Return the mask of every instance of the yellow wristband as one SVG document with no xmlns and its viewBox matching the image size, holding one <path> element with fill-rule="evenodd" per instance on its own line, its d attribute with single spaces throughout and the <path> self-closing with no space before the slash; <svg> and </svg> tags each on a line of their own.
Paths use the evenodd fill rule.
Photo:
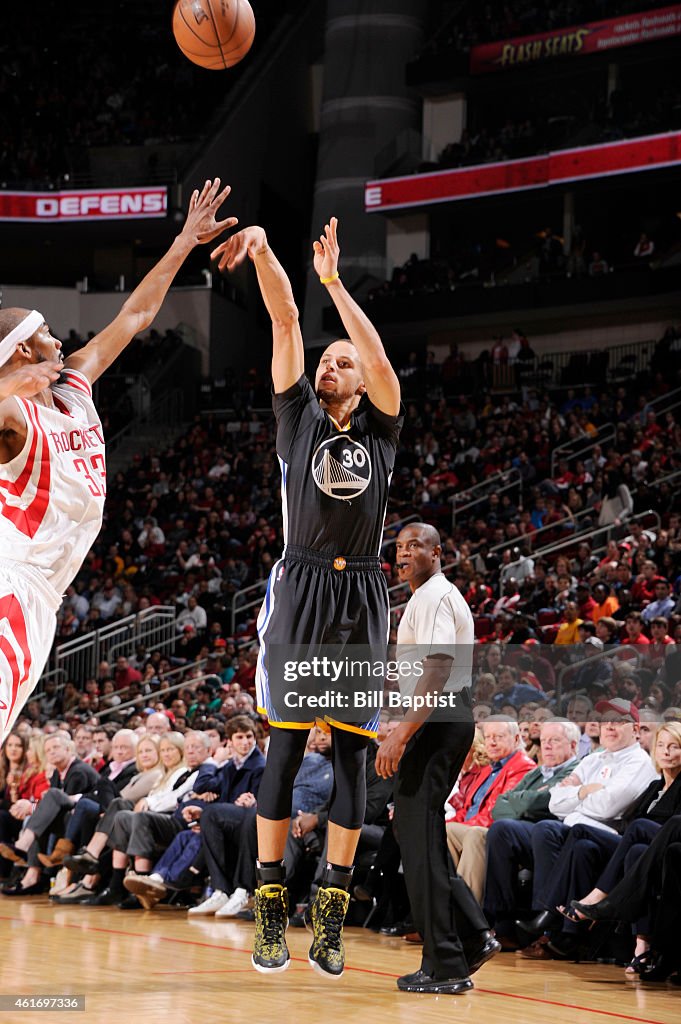
<svg viewBox="0 0 681 1024">
<path fill-rule="evenodd" d="M 320 276 L 320 282 L 324 285 L 331 283 L 339 278 L 339 271 L 336 271 L 331 277 L 325 278 Z"/>
</svg>

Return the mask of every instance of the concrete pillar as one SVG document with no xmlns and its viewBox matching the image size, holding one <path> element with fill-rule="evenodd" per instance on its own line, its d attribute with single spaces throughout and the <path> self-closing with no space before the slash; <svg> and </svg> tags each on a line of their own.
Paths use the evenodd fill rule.
<svg viewBox="0 0 681 1024">
<path fill-rule="evenodd" d="M 404 86 L 405 64 L 417 53 L 422 40 L 424 5 L 420 0 L 328 0 L 325 36 L 324 79 L 316 182 L 311 227 L 312 239 L 320 234 L 331 216 L 338 216 L 342 277 L 349 289 L 367 275 L 379 280 L 386 277 L 386 225 L 381 216 L 364 214 L 364 183 L 377 174 L 376 158 L 401 136 L 421 130 L 421 100 Z M 304 343 L 310 348 L 327 342 L 321 326 L 322 309 L 330 300 L 313 271 L 311 241 L 303 326 Z"/>
</svg>

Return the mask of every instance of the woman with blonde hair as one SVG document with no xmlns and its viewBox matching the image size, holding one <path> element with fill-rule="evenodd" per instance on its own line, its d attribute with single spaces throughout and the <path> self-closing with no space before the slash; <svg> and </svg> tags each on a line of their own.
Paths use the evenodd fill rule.
<svg viewBox="0 0 681 1024">
<path fill-rule="evenodd" d="M 595 886 L 583 899 L 572 902 L 568 909 L 559 908 L 569 921 L 578 922 L 586 918 L 579 908 L 600 903 L 644 852 L 669 818 L 681 814 L 681 722 L 662 722 L 657 730 L 651 748 L 651 756 L 655 768 L 661 775 L 648 786 L 624 819 L 626 827 L 622 836 L 613 835 L 613 851 Z M 633 959 L 626 968 L 628 974 L 641 973 L 649 959 L 651 925 L 647 919 L 641 919 L 634 926 L 636 941 Z"/>
<path fill-rule="evenodd" d="M 87 844 L 81 847 L 78 852 L 63 859 L 73 878 L 85 876 L 82 883 L 60 893 L 58 903 L 72 903 L 84 902 L 92 897 L 96 878 L 100 871 L 99 859 L 106 848 L 116 815 L 123 810 L 139 810 L 147 797 L 173 775 L 175 770 L 172 765 L 161 764 L 159 738 L 148 733 L 140 738 L 136 750 L 136 764 L 138 772 L 111 803 L 97 823 L 96 830 Z M 178 743 L 173 737 L 177 734 L 171 733 L 160 742 L 170 741 L 166 745 L 179 755 L 179 762 L 183 762 L 184 741 Z M 172 762 L 174 754 L 168 760 Z"/>
</svg>

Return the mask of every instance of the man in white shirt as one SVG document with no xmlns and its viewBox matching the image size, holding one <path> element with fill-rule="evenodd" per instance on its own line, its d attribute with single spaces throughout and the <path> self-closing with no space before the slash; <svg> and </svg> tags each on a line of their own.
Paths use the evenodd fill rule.
<svg viewBox="0 0 681 1024">
<path fill-rule="evenodd" d="M 177 616 L 175 624 L 177 632 L 181 633 L 187 624 L 193 625 L 197 632 L 203 632 L 207 627 L 207 614 L 204 608 L 199 605 L 195 596 L 190 595 L 187 601 L 187 608 Z"/>
<path fill-rule="evenodd" d="M 531 843 L 533 860 L 533 907 L 545 909 L 522 928 L 525 933 L 539 935 L 563 925 L 555 907 L 566 902 L 571 885 L 571 858 L 560 856 L 574 826 L 579 825 L 581 838 L 587 837 L 606 861 L 612 852 L 612 836 L 617 833 L 617 823 L 657 775 L 651 759 L 638 741 L 639 717 L 637 706 L 627 700 L 616 698 L 598 703 L 598 710 L 602 713 L 600 738 L 603 749 L 584 758 L 570 775 L 552 790 L 549 809 L 558 819 L 537 823 L 532 831 Z M 524 952 L 530 959 L 549 959 L 568 952 L 552 943 L 540 943 L 538 949 L 531 946 Z"/>
<path fill-rule="evenodd" d="M 398 771 L 395 792 L 395 822 L 399 837 L 403 867 L 414 923 L 424 940 L 421 969 L 397 980 L 400 991 L 457 995 L 474 987 L 469 976 L 500 949 L 479 906 L 465 882 L 454 873 L 447 847 L 443 807 L 472 742 L 474 730 L 468 690 L 474 638 L 472 614 L 461 593 L 441 572 L 441 541 L 435 528 L 420 522 L 403 528 L 396 540 L 396 561 L 400 581 L 409 583 L 412 595 L 403 614 L 398 631 L 397 662 L 411 652 L 411 664 L 421 656 L 424 671 L 411 695 L 454 697 L 453 706 L 426 723 L 431 711 L 408 709 L 399 725 L 380 745 L 376 758 L 376 772 L 386 778 Z"/>
</svg>

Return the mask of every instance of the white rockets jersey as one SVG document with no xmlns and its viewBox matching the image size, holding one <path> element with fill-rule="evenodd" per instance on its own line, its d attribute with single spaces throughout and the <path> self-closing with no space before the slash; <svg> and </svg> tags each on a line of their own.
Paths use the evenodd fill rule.
<svg viewBox="0 0 681 1024">
<path fill-rule="evenodd" d="M 0 464 L 0 557 L 36 568 L 52 589 L 61 596 L 77 573 L 101 528 L 106 489 L 105 448 L 101 423 L 92 399 L 92 389 L 86 377 L 75 369 L 64 369 L 62 380 L 50 386 L 56 408 L 52 409 L 26 399 L 15 397 L 26 422 L 27 436 L 23 450 L 9 463 Z"/>
</svg>

